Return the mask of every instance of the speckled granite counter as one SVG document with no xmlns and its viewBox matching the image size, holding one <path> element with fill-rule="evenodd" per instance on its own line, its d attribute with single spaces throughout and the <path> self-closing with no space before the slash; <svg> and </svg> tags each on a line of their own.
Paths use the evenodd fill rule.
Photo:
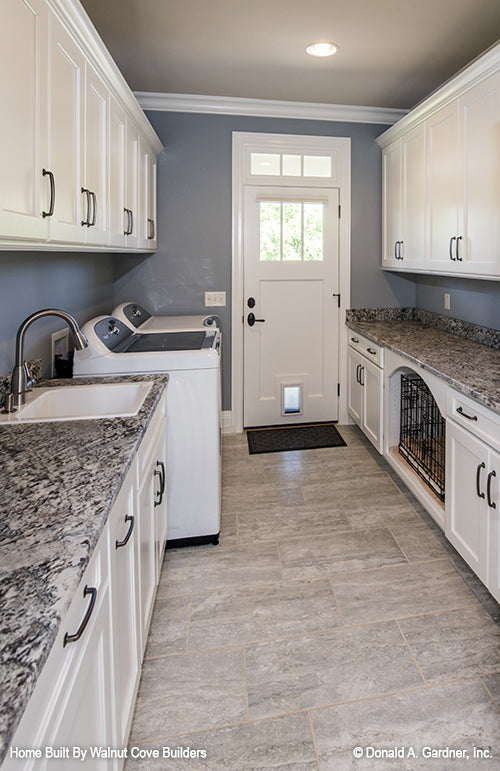
<svg viewBox="0 0 500 771">
<path fill-rule="evenodd" d="M 366 313 L 349 313 L 346 322 L 348 327 L 376 343 L 397 353 L 411 362 L 415 363 L 447 382 L 458 391 L 476 400 L 495 412 L 500 413 L 500 351 L 493 348 L 433 326 L 429 326 L 420 321 L 401 318 L 377 318 L 376 311 L 369 320 Z"/>
<path fill-rule="evenodd" d="M 4 756 L 55 639 L 63 617 L 69 606 L 105 524 L 109 513 L 168 380 L 167 375 L 147 375 L 108 377 L 105 382 L 139 381 L 153 384 L 138 414 L 131 417 L 0 426 L 0 467 L 3 473 L 0 494 L 0 763 Z M 44 382 L 44 386 L 76 385 L 100 381 L 100 378 L 81 378 L 77 380 Z"/>
</svg>

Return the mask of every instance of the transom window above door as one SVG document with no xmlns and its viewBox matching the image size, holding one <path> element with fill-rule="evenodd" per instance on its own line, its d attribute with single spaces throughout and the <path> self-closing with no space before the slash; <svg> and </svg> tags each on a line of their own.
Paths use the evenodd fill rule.
<svg viewBox="0 0 500 771">
<path fill-rule="evenodd" d="M 323 261 L 324 245 L 324 202 L 318 201 L 274 200 L 259 200 L 259 261 Z"/>
<path fill-rule="evenodd" d="M 332 159 L 330 155 L 319 155 L 272 153 L 264 153 L 250 152 L 250 175 L 255 176 L 263 175 L 268 176 L 332 178 Z"/>
</svg>

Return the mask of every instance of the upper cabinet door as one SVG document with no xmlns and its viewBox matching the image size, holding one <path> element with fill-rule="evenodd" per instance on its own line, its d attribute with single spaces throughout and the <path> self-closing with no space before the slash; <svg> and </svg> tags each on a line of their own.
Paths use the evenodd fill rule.
<svg viewBox="0 0 500 771">
<path fill-rule="evenodd" d="M 500 276 L 500 73 L 496 73 L 466 92 L 459 100 L 460 134 L 459 141 L 460 180 L 459 191 L 459 235 L 457 268 L 463 273 Z"/>
<path fill-rule="evenodd" d="M 384 148 L 382 159 L 383 171 L 383 244 L 382 267 L 400 267 L 400 242 L 402 238 L 401 215 L 401 151 L 400 140 L 397 140 Z"/>
<path fill-rule="evenodd" d="M 76 244 L 82 241 L 82 140 L 83 126 L 82 91 L 84 83 L 84 74 L 85 60 L 81 50 L 54 14 L 50 21 L 49 74 L 50 79 L 49 110 L 50 120 L 49 125 L 50 169 L 54 176 L 55 194 L 54 213 L 50 221 L 50 240 Z"/>
<path fill-rule="evenodd" d="M 0 187 L 0 231 L 2 238 L 43 240 L 47 239 L 48 219 L 41 216 L 43 211 L 49 211 L 50 195 L 49 176 L 42 177 L 42 170 L 48 162 L 46 155 L 47 141 L 46 128 L 47 50 L 48 10 L 44 0 L 9 0 L 8 23 L 0 23 L 0 49 L 3 62 L 8 63 L 8 70 L 4 66 L 0 84 L 0 101 L 2 105 L 2 117 L 0 151 L 1 182 Z"/>
<path fill-rule="evenodd" d="M 140 144 L 140 189 L 139 210 L 140 214 L 139 227 L 139 247 L 148 250 L 156 249 L 157 245 L 156 186 L 157 165 L 156 156 L 151 150 L 146 142 L 141 137 Z"/>
<path fill-rule="evenodd" d="M 109 210 L 108 167 L 108 141 L 109 91 L 88 61 L 85 67 L 84 173 L 82 183 L 82 219 L 87 243 L 107 245 L 108 240 Z"/>
<path fill-rule="evenodd" d="M 125 200 L 126 226 L 126 242 L 128 247 L 135 248 L 139 247 L 140 214 L 139 209 L 139 133 L 133 122 L 127 118 L 126 143 L 125 151 L 126 155 Z"/>
<path fill-rule="evenodd" d="M 126 170 L 125 166 L 126 160 L 125 150 L 126 142 L 126 118 L 124 110 L 112 96 L 110 100 L 109 123 L 109 242 L 112 247 L 125 247 L 126 241 L 127 217 L 125 211 L 125 176 Z"/>
<path fill-rule="evenodd" d="M 426 197 L 425 158 L 425 130 L 424 125 L 420 124 L 406 134 L 401 139 L 401 241 L 399 249 L 400 265 L 403 269 L 423 268 L 425 257 L 425 207 Z"/>
<path fill-rule="evenodd" d="M 438 110 L 426 123 L 427 167 L 426 171 L 427 181 L 427 268 L 431 270 L 451 272 L 456 262 L 456 254 L 458 230 L 458 181 L 459 177 L 458 160 L 458 111 L 456 101 Z"/>
</svg>

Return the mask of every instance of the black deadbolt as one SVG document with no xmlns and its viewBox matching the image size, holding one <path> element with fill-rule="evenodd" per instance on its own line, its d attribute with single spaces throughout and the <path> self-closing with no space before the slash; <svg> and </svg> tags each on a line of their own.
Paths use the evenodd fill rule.
<svg viewBox="0 0 500 771">
<path fill-rule="evenodd" d="M 251 297 L 249 297 L 247 301 L 247 306 L 250 308 L 254 308 L 256 303 L 255 298 Z"/>
</svg>

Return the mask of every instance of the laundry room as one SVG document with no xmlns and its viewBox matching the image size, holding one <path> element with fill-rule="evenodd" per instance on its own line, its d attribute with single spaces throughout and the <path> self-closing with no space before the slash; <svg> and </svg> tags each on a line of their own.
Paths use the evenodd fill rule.
<svg viewBox="0 0 500 771">
<path fill-rule="evenodd" d="M 500 8 L 496 0 L 423 0 L 417 5 L 399 0 L 301 3 L 296 0 L 263 3 L 132 0 L 10 0 L 2 6 L 3 105 L 0 202 L 0 461 L 2 466 L 0 546 L 1 652 L 0 767 L 7 769 L 210 769 L 318 769 L 423 767 L 432 759 L 443 768 L 494 768 L 500 760 Z"/>
</svg>

